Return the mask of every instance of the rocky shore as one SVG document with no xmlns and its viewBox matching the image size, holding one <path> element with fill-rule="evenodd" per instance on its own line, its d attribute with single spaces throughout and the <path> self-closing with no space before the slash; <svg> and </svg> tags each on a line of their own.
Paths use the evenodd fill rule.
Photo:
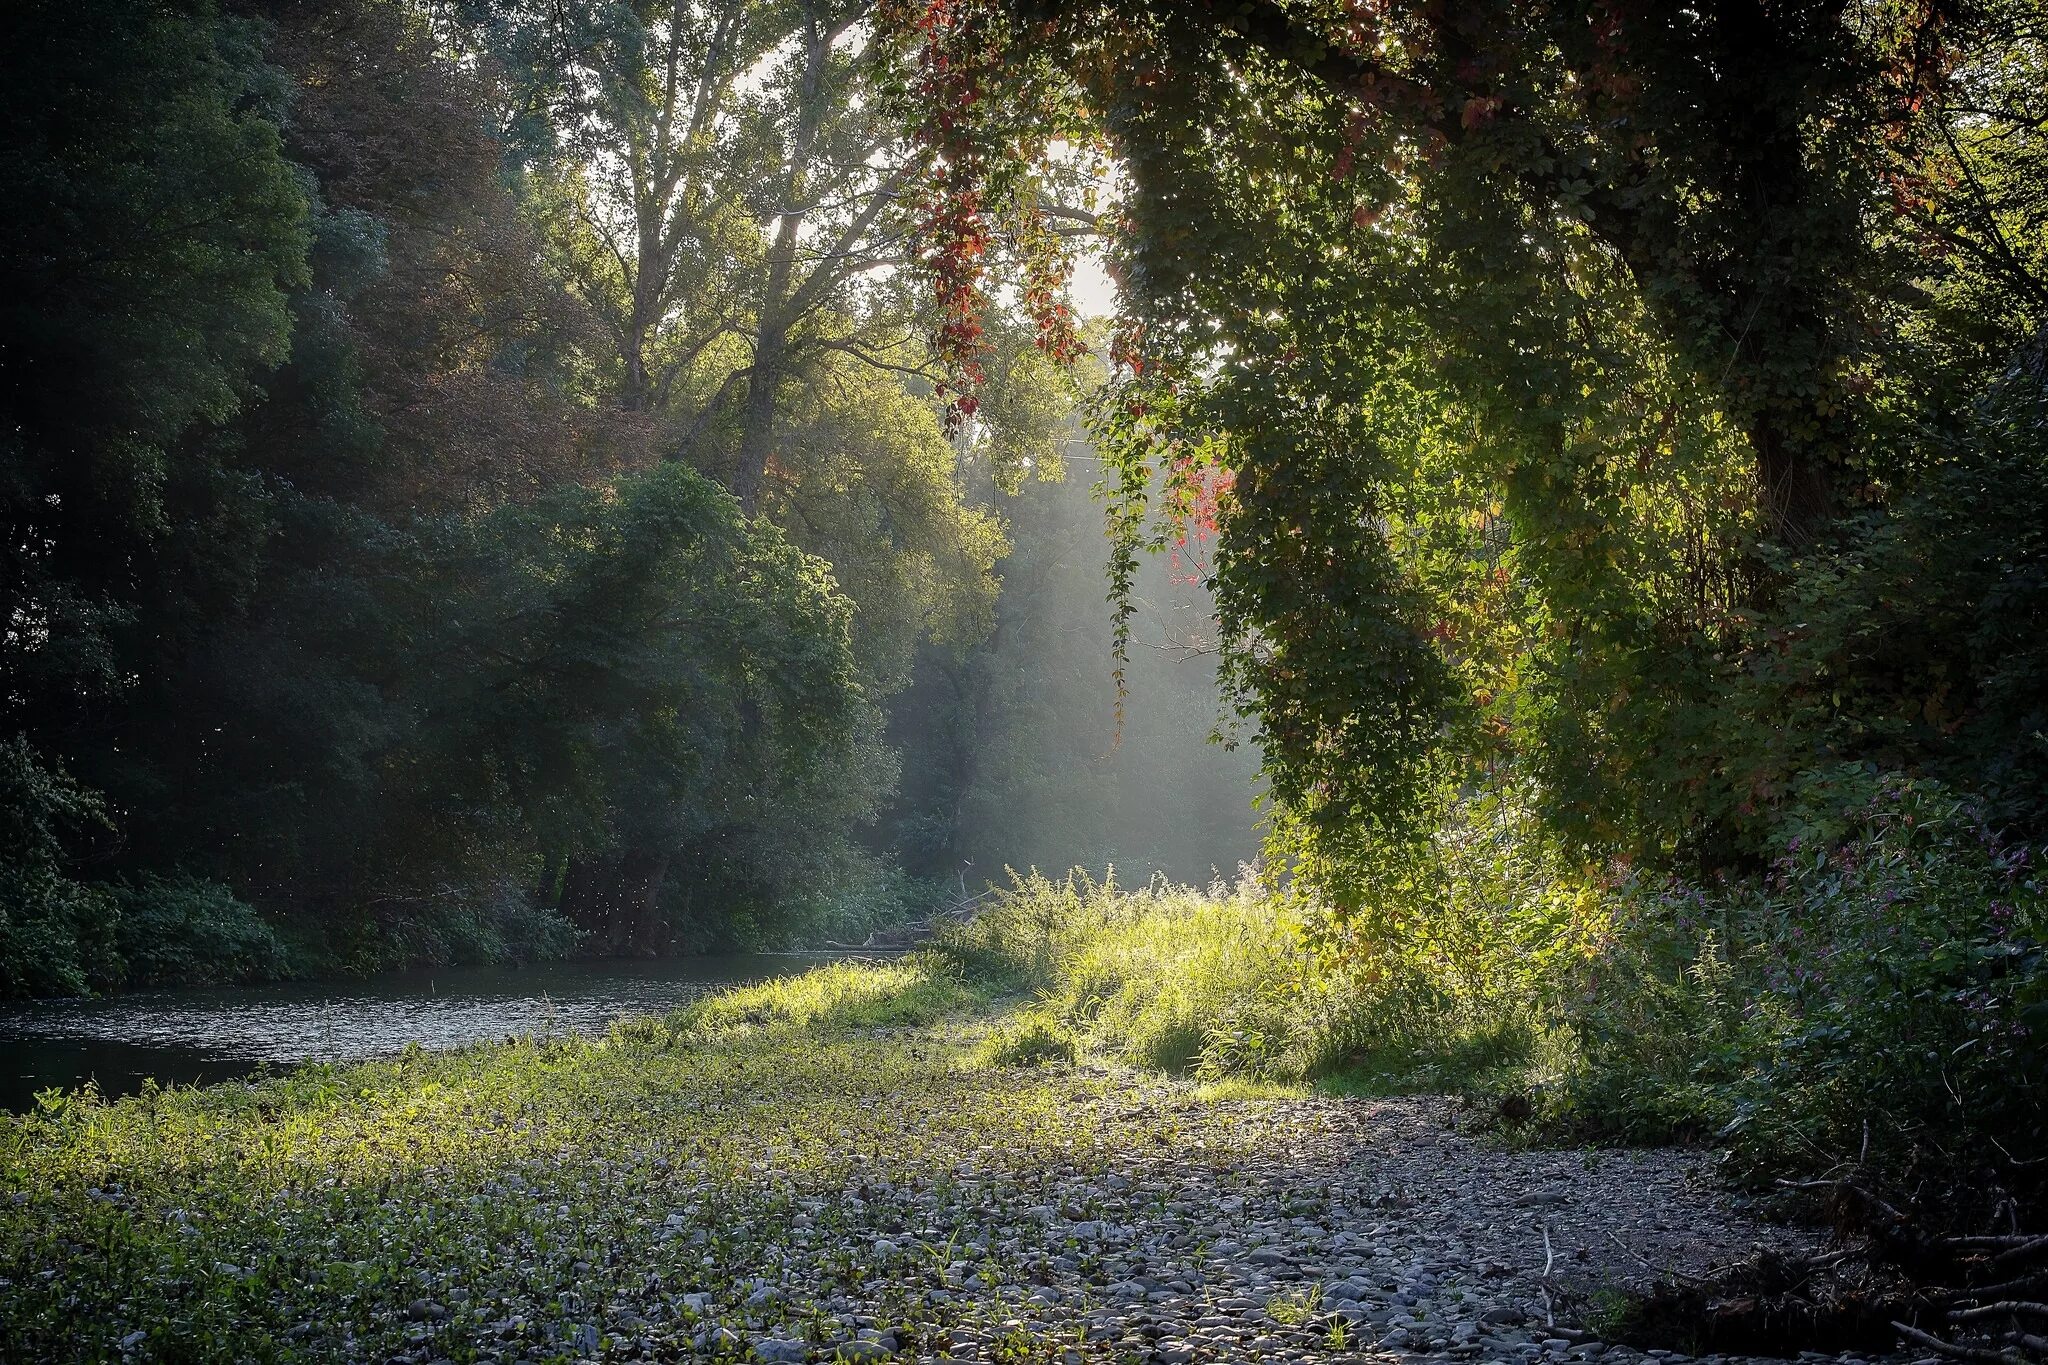
<svg viewBox="0 0 2048 1365">
<path fill-rule="evenodd" d="M 1443 1099 L 1339 1100 L 1279 1098 L 1193 1102 L 1187 1089 L 1122 1079 L 1105 1093 L 1071 1099 L 1092 1106 L 1099 1164 L 1015 1163 L 996 1152 L 965 1153 L 937 1198 L 932 1186 L 868 1178 L 802 1200 L 786 1236 L 764 1249 L 778 1272 L 741 1281 L 746 1293 L 690 1301 L 706 1325 L 689 1336 L 693 1350 L 744 1349 L 762 1361 L 914 1359 L 920 1362 L 1101 1359 L 1167 1365 L 1212 1361 L 1690 1361 L 1682 1350 L 1609 1346 L 1583 1324 L 1588 1304 L 1668 1274 L 1700 1275 L 1763 1248 L 1789 1253 L 1811 1249 L 1798 1231 L 1751 1220 L 1714 1189 L 1699 1154 L 1668 1151 L 1516 1152 L 1459 1131 Z M 863 1292 L 849 1292 L 819 1271 L 819 1222 L 868 1273 Z M 1171 1142 L 1155 1136 L 1162 1109 L 1184 1118 Z M 663 1359 L 664 1339 L 646 1323 L 642 1356 Z"/>
<path fill-rule="evenodd" d="M 1680 1342 L 1647 1350 L 1606 1344 L 1599 1333 L 1620 1292 L 1664 1274 L 1697 1275 L 1763 1247 L 1801 1251 L 1807 1235 L 1751 1219 L 1713 1184 L 1697 1152 L 1517 1151 L 1460 1129 L 1446 1101 L 1237 1095 L 1104 1066 L 988 1067 L 959 1026 L 757 1035 L 707 1045 L 519 1044 L 127 1101 L 13 1122 L 0 1190 L 0 1354 L 10 1359 L 287 1359 L 392 1362 L 730 1359 L 1150 1365 L 1264 1361 L 1685 1362 Z"/>
</svg>

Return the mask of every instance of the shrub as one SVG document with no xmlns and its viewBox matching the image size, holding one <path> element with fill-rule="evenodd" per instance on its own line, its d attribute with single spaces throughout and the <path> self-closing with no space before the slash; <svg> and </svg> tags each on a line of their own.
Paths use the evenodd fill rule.
<svg viewBox="0 0 2048 1365">
<path fill-rule="evenodd" d="M 116 911 L 113 898 L 104 887 L 81 882 L 68 875 L 64 845 L 67 835 L 106 822 L 99 797 L 44 761 L 26 739 L 18 736 L 0 742 L 0 996 L 79 995 L 116 983 L 120 969 L 113 928 Z"/>
<path fill-rule="evenodd" d="M 1729 1144 L 1739 1169 L 1758 1176 L 1865 1162 L 1895 1181 L 1926 1181 L 1946 1194 L 1984 1185 L 1983 1172 L 2017 1172 L 2042 1154 L 2048 1127 L 2048 1060 L 2039 1033 L 2048 1023 L 2048 969 L 2043 957 L 2044 903 L 2032 851 L 1998 841 L 1970 806 L 1937 786 L 1894 778 L 1877 782 L 1838 843 L 1812 845 L 1794 837 L 1765 876 L 1713 889 L 1626 882 L 1618 888 L 1617 940 L 1573 1004 L 1584 1061 L 1558 1099 L 1594 1121 L 1639 1129 L 1708 1127 Z"/>
<path fill-rule="evenodd" d="M 293 964 L 282 940 L 255 910 L 218 883 L 183 875 L 168 877 L 149 875 L 118 890 L 120 951 L 125 963 L 127 985 L 216 985 L 272 980 L 291 975 Z"/>
<path fill-rule="evenodd" d="M 1078 1044 L 1074 1034 L 1055 1020 L 1042 1013 L 1034 1012 L 998 1028 L 989 1035 L 979 1050 L 980 1059 L 988 1065 L 1011 1067 L 1039 1066 L 1049 1063 L 1072 1063 L 1077 1056 Z"/>
<path fill-rule="evenodd" d="M 1283 898 L 1264 895 L 1249 879 L 1234 887 L 1212 886 L 1207 893 L 1158 881 L 1141 892 L 1128 892 L 1077 871 L 1057 881 L 1036 873 L 1016 878 L 975 921 L 941 935 L 935 948 L 968 975 L 996 986 L 1035 991 L 1042 999 L 1040 1014 L 1103 1048 L 1144 1065 L 1213 1077 L 1234 1074 L 1298 1077 L 1317 1052 L 1324 1022 L 1314 1006 L 1320 979 L 1311 971 L 1311 951 Z"/>
<path fill-rule="evenodd" d="M 1340 920 L 1250 883 L 1203 892 L 1157 884 L 1135 894 L 1077 876 L 1018 878 L 976 922 L 943 935 L 936 950 L 976 978 L 1039 995 L 1034 1017 L 1129 1061 L 1217 1080 L 1269 1082 L 1319 1078 L 1348 1088 L 1457 1090 L 1486 1095 L 1557 1135 L 1654 1140 L 1709 1138 L 1729 1144 L 1735 1170 L 1760 1178 L 1867 1163 L 1872 1176 L 1979 1213 L 2007 1193 L 2034 1199 L 2048 1163 L 2047 910 L 2033 850 L 2003 844 L 1972 807 L 1938 786 L 1861 770 L 1816 775 L 1806 788 L 1821 809 L 1784 822 L 1793 834 L 1766 873 L 1701 882 L 1572 863 L 1510 793 L 1493 793 L 1455 808 L 1426 855 Z"/>
<path fill-rule="evenodd" d="M 1057 881 L 1034 870 L 1024 877 L 1011 870 L 1011 887 L 997 893 L 987 907 L 966 923 L 950 926 L 938 935 L 933 948 L 971 978 L 1002 988 L 1035 991 L 1053 990 L 1061 980 L 1063 954 L 1074 944 L 1122 915 L 1113 873 L 1100 884 L 1079 868 Z"/>
<path fill-rule="evenodd" d="M 668 1016 L 667 1027 L 673 1036 L 744 1028 L 777 1026 L 816 1029 L 905 1026 L 930 1023 L 962 1009 L 976 997 L 945 961 L 925 953 L 891 961 L 849 961 L 827 964 L 798 975 L 737 988 L 694 1002 Z"/>
</svg>

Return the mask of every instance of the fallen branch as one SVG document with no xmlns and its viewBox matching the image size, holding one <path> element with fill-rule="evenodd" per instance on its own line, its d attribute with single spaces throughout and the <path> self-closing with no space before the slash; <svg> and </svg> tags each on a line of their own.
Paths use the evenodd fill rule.
<svg viewBox="0 0 2048 1365">
<path fill-rule="evenodd" d="M 2048 1251 L 2048 1235 L 2022 1241 L 1992 1258 L 1993 1265 L 2023 1258 L 2037 1252 Z"/>
<path fill-rule="evenodd" d="M 1899 1321 L 1893 1321 L 1892 1326 L 1906 1339 L 1953 1358 L 1966 1360 L 1991 1362 L 1995 1365 L 2028 1365 L 2024 1358 L 2013 1352 L 1965 1346 L 1951 1343 Z"/>
<path fill-rule="evenodd" d="M 1980 1299 L 1992 1296 L 2013 1296 L 2024 1292 L 2048 1288 L 2048 1275 L 2037 1274 L 1988 1286 L 1980 1286 L 1954 1291 L 1947 1295 L 1947 1301 L 1953 1303 L 1968 1299 Z"/>
<path fill-rule="evenodd" d="M 2048 1319 L 2048 1304 L 2017 1300 L 2004 1300 L 1969 1309 L 1952 1311 L 1947 1315 L 1953 1323 L 1989 1317 L 2029 1315 Z"/>
</svg>

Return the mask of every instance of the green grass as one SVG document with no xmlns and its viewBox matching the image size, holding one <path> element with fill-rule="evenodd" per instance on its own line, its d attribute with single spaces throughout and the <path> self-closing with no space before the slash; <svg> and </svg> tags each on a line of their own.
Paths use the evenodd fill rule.
<svg viewBox="0 0 2048 1365">
<path fill-rule="evenodd" d="M 1228 1081 L 1296 1088 L 1310 1082 L 1339 1093 L 1389 1093 L 1472 1089 L 1527 1070 L 1541 1055 L 1541 1031 L 1525 1013 L 1416 974 L 1371 976 L 1344 970 L 1312 949 L 1289 903 L 1250 884 L 1204 891 L 1160 884 L 1134 893 L 1079 877 L 1055 881 L 1035 875 L 1020 881 L 977 920 L 942 937 L 935 950 L 971 978 L 1036 994 L 1035 1018 L 1098 1055 L 1216 1083 Z"/>
<path fill-rule="evenodd" d="M 1473 908 L 1429 922 L 1429 938 L 1341 961 L 1314 951 L 1287 902 L 1250 889 L 1142 891 L 1033 878 L 930 951 L 887 962 L 837 964 L 617 1027 L 606 1040 L 536 1040 L 298 1070 L 254 1083 L 155 1092 L 106 1104 L 90 1093 L 48 1098 L 34 1114 L 0 1120 L 0 1359 L 118 1359 L 123 1338 L 155 1360 L 375 1358 L 480 1340 L 504 1327 L 527 1358 L 579 1359 L 598 1306 L 690 1285 L 730 1303 L 773 1257 L 790 1254 L 792 1219 L 812 1217 L 811 1273 L 854 1290 L 874 1271 L 849 1250 L 847 1191 L 923 1190 L 941 1207 L 903 1215 L 921 1254 L 943 1265 L 975 1216 L 958 1178 L 964 1160 L 1000 1160 L 1007 1180 L 1106 1163 L 1111 1143 L 1173 1143 L 1184 1110 L 1326 1089 L 1352 1094 L 1435 1088 L 1498 1093 L 1556 1133 L 1582 1120 L 1631 1137 L 1664 1137 L 1704 1113 L 1752 1114 L 1731 1139 L 1757 1170 L 1789 1172 L 1858 1138 L 1870 1097 L 1905 1094 L 1891 1040 L 1913 1030 L 1976 1030 L 1979 1051 L 2017 1048 L 2007 1022 L 2040 980 L 2009 970 L 2007 997 L 1944 994 L 1955 974 L 2012 958 L 2002 937 L 1953 965 L 1920 950 L 1864 943 L 1886 915 L 1965 920 L 1985 893 L 1941 858 L 1900 871 L 1872 855 L 1840 875 L 1723 901 L 1702 930 L 1684 928 L 1698 897 L 1656 905 L 1544 891 L 1511 914 Z M 2037 1092 L 2014 1086 L 1992 1135 L 2003 1149 L 2039 1132 Z M 1830 956 L 1799 946 L 1821 917 L 1822 891 L 1839 898 Z M 1773 974 L 1801 954 L 1836 977 L 1774 986 Z M 1187 1073 L 1196 1085 L 1163 1086 L 1115 1063 Z M 1105 1133 L 1107 1098 L 1144 1126 Z M 1893 979 L 1910 969 L 1933 986 L 1902 994 Z M 1996 1098 L 1980 1075 L 1966 1092 L 1984 1105 Z M 445 1320 L 412 1312 L 429 1299 L 451 1313 Z"/>
<path fill-rule="evenodd" d="M 990 992 L 970 985 L 944 959 L 921 953 L 888 962 L 851 961 L 829 964 L 801 974 L 741 987 L 696 1001 L 667 1017 L 663 1024 L 672 1036 L 685 1037 L 761 1028 L 810 1029 L 899 1027 L 930 1024 L 986 1004 Z"/>
<path fill-rule="evenodd" d="M 660 1022 L 619 1028 L 606 1040 L 529 1040 L 339 1066 L 313 1065 L 251 1083 L 159 1090 L 107 1103 L 90 1092 L 46 1099 L 36 1113 L 0 1119 L 0 1360 L 115 1359 L 133 1332 L 134 1354 L 158 1360 L 381 1358 L 423 1342 L 457 1350 L 500 1320 L 523 1319 L 515 1345 L 550 1360 L 597 1353 L 548 1335 L 594 1321 L 607 1300 L 648 1297 L 650 1284 L 740 1298 L 746 1277 L 787 1253 L 793 1216 L 811 1208 L 819 1275 L 856 1288 L 867 1274 L 832 1231 L 845 1189 L 924 1190 L 964 1226 L 975 1216 L 955 1177 L 963 1158 L 994 1151 L 1020 1180 L 1036 1168 L 1090 1168 L 1111 1159 L 1095 1101 L 1137 1092 L 1127 1076 L 986 1067 L 975 1054 L 979 1026 L 903 1030 L 901 1024 L 948 1019 L 985 998 L 930 960 L 832 966 L 768 988 L 744 988 Z M 923 1211 L 906 1224 L 905 1241 L 953 1235 L 925 1228 Z M 414 1309 L 428 1299 L 451 1310 L 448 1320 L 420 1318 Z M 1168 1104 L 1156 1119 L 1162 1143 L 1176 1124 Z"/>
<path fill-rule="evenodd" d="M 1079 1041 L 1071 1031 L 1041 1011 L 1024 1012 L 990 1030 L 977 1050 L 977 1057 L 988 1065 L 1015 1067 L 1075 1062 L 1079 1049 Z"/>
<path fill-rule="evenodd" d="M 1202 891 L 1159 884 L 1134 892 L 1082 878 L 1022 878 L 975 921 L 943 937 L 936 948 L 967 977 L 1034 994 L 1043 1029 L 1071 1036 L 1078 1052 L 1218 1083 L 1312 1086 L 1334 1094 L 1454 1092 L 1489 1106 L 1520 1139 L 1725 1143 L 1730 1171 L 1755 1184 L 1857 1164 L 1904 1200 L 1924 1196 L 1936 1217 L 1989 1217 L 2002 1189 L 2026 1207 L 2048 1206 L 2048 1054 L 2038 1042 L 2048 1024 L 2048 892 L 2035 851 L 2004 844 L 1967 805 L 1935 788 L 1900 783 L 1880 794 L 1837 844 L 1789 847 L 1767 872 L 1699 885 L 1615 866 L 1586 868 L 1545 843 L 1520 808 L 1470 810 L 1437 841 L 1428 860 L 1341 917 L 1251 885 Z"/>
</svg>

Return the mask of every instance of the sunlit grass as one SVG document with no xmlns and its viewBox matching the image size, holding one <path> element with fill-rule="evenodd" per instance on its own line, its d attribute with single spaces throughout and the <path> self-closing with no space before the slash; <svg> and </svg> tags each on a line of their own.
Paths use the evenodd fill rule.
<svg viewBox="0 0 2048 1365">
<path fill-rule="evenodd" d="M 1212 1085 L 1277 1086 L 1292 1094 L 1311 1081 L 1357 1093 L 1463 1089 L 1499 1075 L 1526 1073 L 1539 1051 L 1540 1031 L 1526 1014 L 1460 995 L 1451 983 L 1423 975 L 1357 974 L 1316 956 L 1287 900 L 1250 884 L 1202 889 L 1157 885 L 1133 892 L 1078 877 L 1057 881 L 1024 878 L 976 921 L 944 937 L 938 948 L 968 973 L 1036 993 L 1042 1029 L 1068 1032 L 1079 1049 L 1154 1069 L 1189 1074 Z"/>
<path fill-rule="evenodd" d="M 1195 1094 L 1202 1100 L 1214 1103 L 1250 1101 L 1290 1100 L 1304 1098 L 1315 1092 L 1308 1084 L 1280 1082 L 1236 1076 L 1202 1083 L 1196 1087 Z"/>
<path fill-rule="evenodd" d="M 802 974 L 746 986 L 696 1001 L 667 1017 L 667 1026 L 677 1035 L 777 1026 L 804 1028 L 905 1026 L 931 1023 L 985 1000 L 985 994 L 969 987 L 946 963 L 925 953 L 892 962 L 844 962 L 825 965 Z"/>
<path fill-rule="evenodd" d="M 925 1192 L 910 1225 L 976 1217 L 959 1180 L 963 1162 L 996 1160 L 1018 1180 L 1033 1170 L 1100 1168 L 1132 1137 L 1128 1101 L 1145 1090 L 1129 1073 L 987 1065 L 984 1025 L 952 1017 L 979 996 L 943 967 L 915 960 L 835 966 L 594 1039 L 527 1040 L 339 1066 L 315 1065 L 248 1083 L 155 1091 L 111 1102 L 78 1093 L 0 1123 L 0 1359 L 118 1358 L 117 1343 L 135 1331 L 155 1358 L 384 1357 L 423 1331 L 407 1307 L 425 1298 L 473 1304 L 446 1327 L 451 1345 L 481 1330 L 477 1314 L 527 1314 L 573 1286 L 573 1303 L 596 1304 L 656 1282 L 727 1294 L 786 1241 L 794 1212 L 815 1205 L 818 1248 L 831 1248 L 840 1192 L 858 1186 Z M 1145 1095 L 1145 1143 L 1168 1143 L 1205 1108 L 1185 1090 Z M 831 1260 L 822 1273 L 861 1279 L 860 1265 Z M 903 1023 L 944 1017 L 944 1027 L 905 1031 Z M 1229 1145 L 1210 1138 L 1207 1153 L 1226 1161 Z"/>
<path fill-rule="evenodd" d="M 1078 1056 L 1081 1044 L 1074 1033 L 1044 1011 L 1035 1009 L 1021 1012 L 990 1029 L 975 1050 L 976 1059 L 988 1065 L 1012 1067 L 1072 1063 Z"/>
</svg>

